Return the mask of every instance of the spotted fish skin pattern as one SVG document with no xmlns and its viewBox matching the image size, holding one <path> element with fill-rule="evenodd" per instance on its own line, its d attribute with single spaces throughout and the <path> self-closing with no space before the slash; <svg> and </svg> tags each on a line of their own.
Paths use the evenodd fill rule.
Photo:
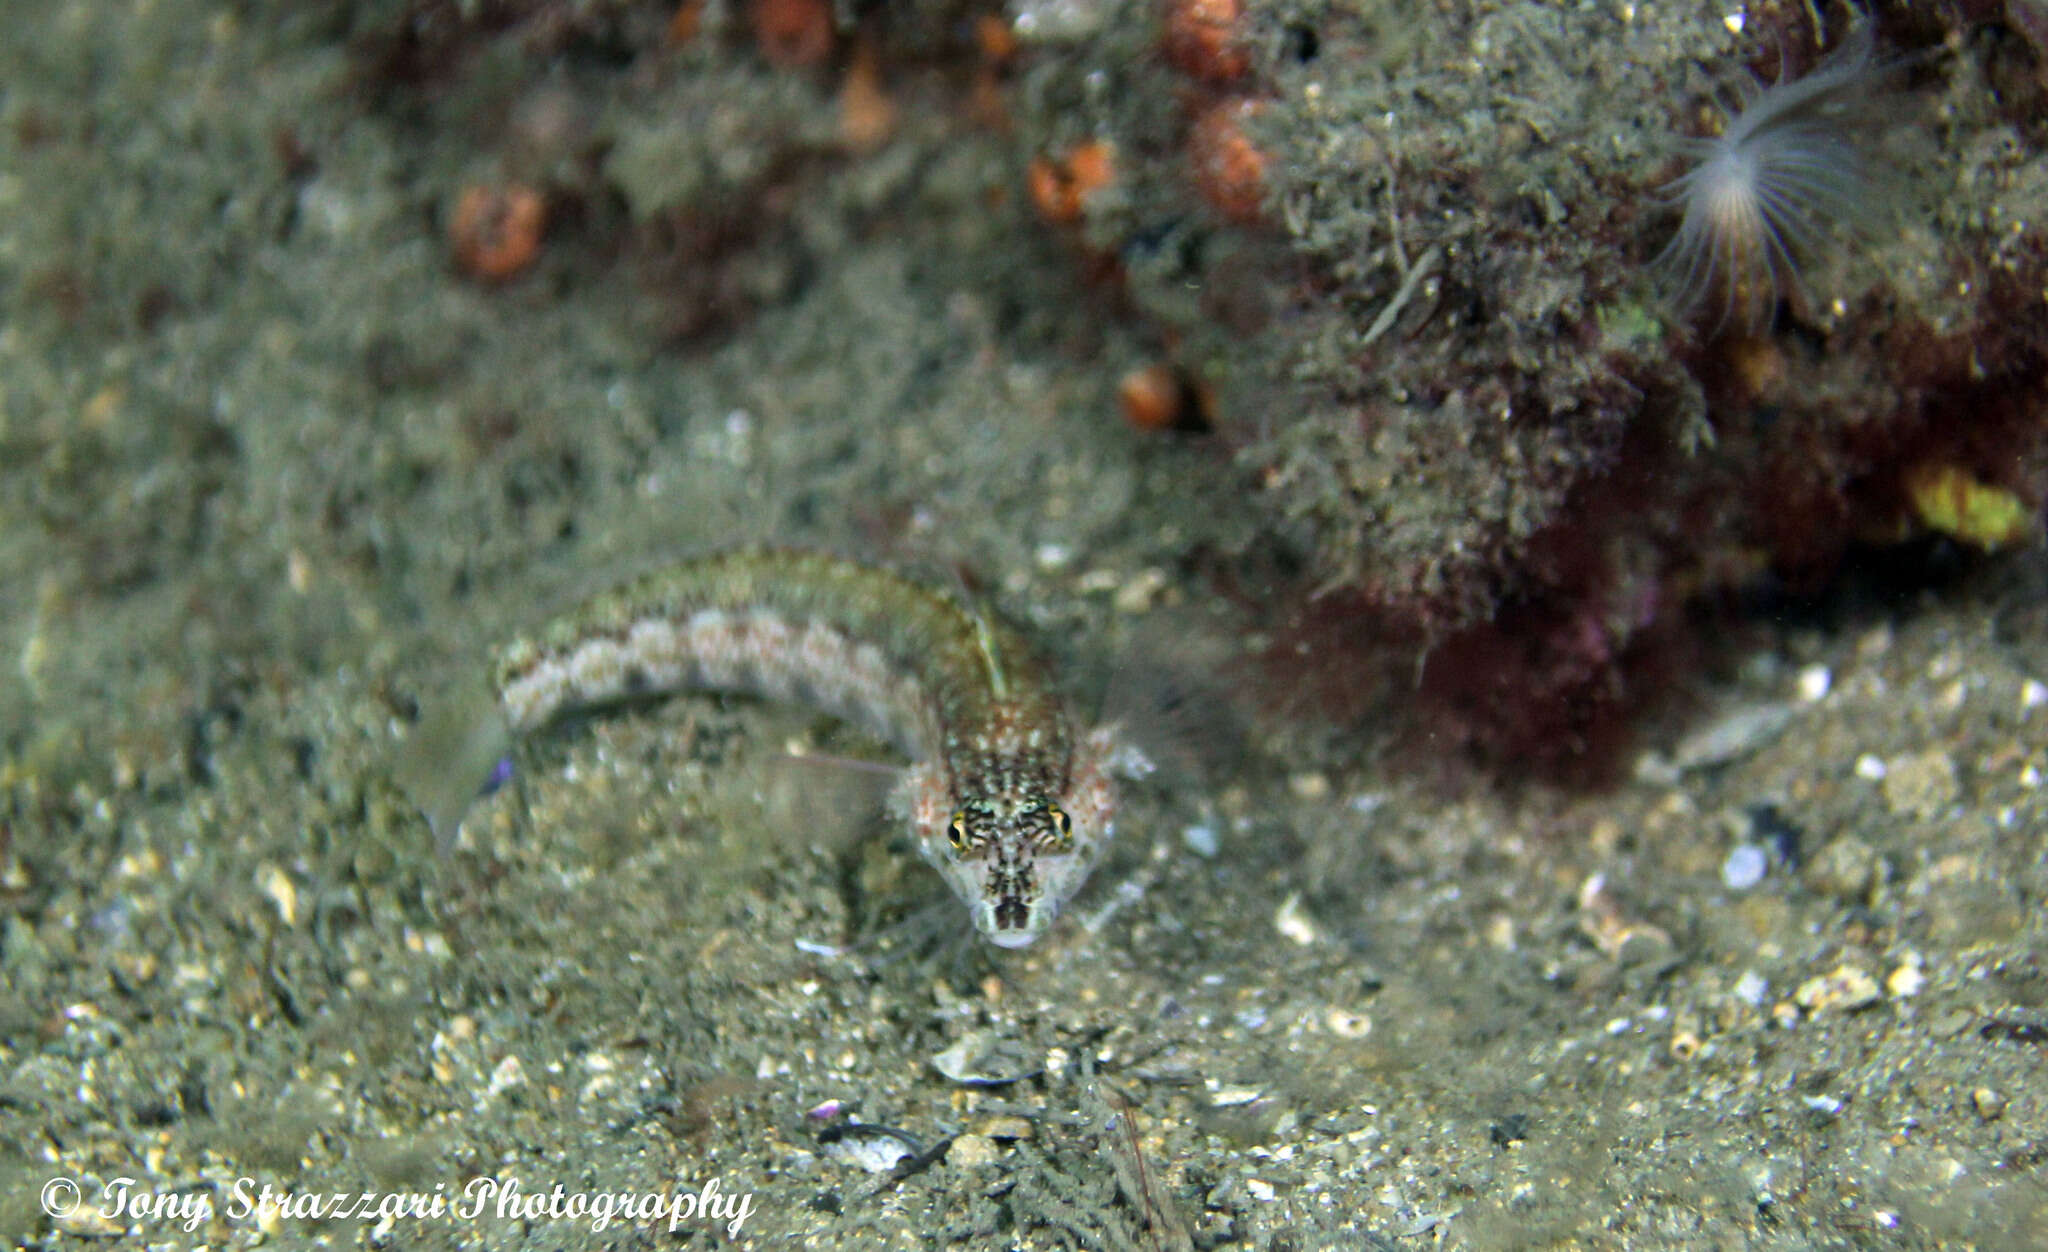
<svg viewBox="0 0 2048 1252">
<path fill-rule="evenodd" d="M 948 594 L 892 572 L 817 552 L 752 547 L 699 557 L 608 591 L 497 651 L 492 676 L 501 711 L 513 732 L 528 733 L 573 709 L 681 690 L 726 690 L 812 705 L 897 744 L 912 760 L 890 805 L 908 822 L 921 852 L 968 907 L 978 932 L 1001 947 L 1023 947 L 1042 935 L 1097 863 L 1113 833 L 1115 733 L 1108 727 L 1080 733 L 1033 651 L 1013 632 Z"/>
</svg>

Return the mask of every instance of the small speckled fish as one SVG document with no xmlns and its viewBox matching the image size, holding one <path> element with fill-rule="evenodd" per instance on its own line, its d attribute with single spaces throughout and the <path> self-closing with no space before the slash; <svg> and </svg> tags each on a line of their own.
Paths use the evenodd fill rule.
<svg viewBox="0 0 2048 1252">
<path fill-rule="evenodd" d="M 913 759 L 891 803 L 909 823 L 920 850 L 969 908 L 978 931 L 1001 947 L 1024 947 L 1044 932 L 1091 871 L 1112 836 L 1114 735 L 1107 726 L 1080 736 L 1032 653 L 1013 633 L 948 596 L 893 573 L 822 554 L 772 549 L 745 549 L 700 557 L 603 594 L 497 653 L 492 677 L 501 711 L 514 733 L 532 732 L 567 710 L 643 695 L 691 689 L 733 691 L 811 704 L 899 745 Z"/>
</svg>

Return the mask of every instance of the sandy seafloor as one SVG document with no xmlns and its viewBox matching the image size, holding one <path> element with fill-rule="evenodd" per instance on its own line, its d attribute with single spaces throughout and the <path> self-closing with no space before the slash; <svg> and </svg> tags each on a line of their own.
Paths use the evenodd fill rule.
<svg viewBox="0 0 2048 1252">
<path fill-rule="evenodd" d="M 454 752 L 418 732 L 422 709 L 463 700 L 491 645 L 613 577 L 692 550 L 762 537 L 924 555 L 966 569 L 1076 673 L 1226 626 L 1176 574 L 1187 546 L 1255 528 L 1243 481 L 1199 446 L 1140 438 L 1115 419 L 1114 378 L 1143 353 L 1055 245 L 977 199 L 1015 171 L 993 143 L 874 163 L 797 217 L 808 269 L 720 339 L 676 350 L 651 332 L 630 277 L 562 263 L 498 288 L 453 273 L 437 219 L 477 158 L 452 134 L 362 103 L 330 9 L 9 2 L 0 61 L 0 1233 L 31 1247 L 1950 1248 L 2048 1247 L 2048 978 L 2041 913 L 2048 818 L 2048 584 L 2038 548 L 1980 568 L 1953 588 L 1782 629 L 1674 735 L 1750 730 L 1724 759 L 1588 796 L 1406 778 L 1330 727 L 1263 722 L 1212 776 L 1133 788 L 1114 855 L 1050 939 L 1012 955 L 973 942 L 936 879 L 888 832 L 845 846 L 858 789 L 819 785 L 802 809 L 756 798 L 792 744 L 874 754 L 800 711 L 690 697 L 572 727 L 520 750 L 518 782 L 481 803 L 444 857 L 398 783 Z M 231 1210 L 238 1183 L 285 1194 L 453 1192 L 479 1177 L 542 1193 L 749 1196 L 740 1226 L 477 1216 L 378 1221 Z M 193 1220 L 94 1213 L 113 1179 L 169 1204 L 216 1203 Z M 935 1151 L 894 1177 L 883 1135 L 820 1136 L 829 1106 Z M 56 1179 L 75 1180 L 83 1206 L 50 1215 Z M 1749 848 L 1764 854 L 1761 881 L 1727 878 Z"/>
</svg>

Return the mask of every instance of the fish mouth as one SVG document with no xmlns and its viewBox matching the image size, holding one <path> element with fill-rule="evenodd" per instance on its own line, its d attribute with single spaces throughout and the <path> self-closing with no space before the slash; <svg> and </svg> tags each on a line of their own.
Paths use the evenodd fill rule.
<svg viewBox="0 0 2048 1252">
<path fill-rule="evenodd" d="M 1001 897 L 990 911 L 984 933 L 990 942 L 1002 947 L 1014 949 L 1029 946 L 1038 935 L 1041 928 L 1032 925 L 1032 910 L 1024 900 L 1014 895 Z"/>
</svg>

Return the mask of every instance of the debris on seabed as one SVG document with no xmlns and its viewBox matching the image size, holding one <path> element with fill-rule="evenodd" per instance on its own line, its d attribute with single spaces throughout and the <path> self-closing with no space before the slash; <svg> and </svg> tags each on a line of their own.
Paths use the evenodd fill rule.
<svg viewBox="0 0 2048 1252">
<path fill-rule="evenodd" d="M 1875 978 L 1859 967 L 1843 964 L 1826 974 L 1809 979 L 1794 992 L 1793 1000 L 1810 1014 L 1853 1011 L 1873 1005 L 1882 999 L 1883 994 Z"/>
<path fill-rule="evenodd" d="M 1756 844 L 1745 843 L 1732 848 L 1723 863 L 1721 874 L 1724 885 L 1733 891 L 1746 891 L 1760 884 L 1768 872 L 1769 858 L 1764 849 Z"/>
<path fill-rule="evenodd" d="M 884 1174 L 896 1169 L 906 1160 L 919 1155 L 923 1149 L 912 1135 L 892 1128 L 850 1122 L 828 1128 L 820 1134 L 819 1143 L 826 1157 L 839 1162 L 853 1165 L 871 1174 Z"/>
<path fill-rule="evenodd" d="M 1758 704 L 1737 704 L 1691 729 L 1666 753 L 1647 751 L 1638 760 L 1635 771 L 1636 781 L 1659 785 L 1672 785 L 1685 775 L 1701 769 L 1723 765 L 1749 755 L 1775 739 L 1791 722 L 1794 709 L 1785 703 L 1775 701 Z"/>
<path fill-rule="evenodd" d="M 1297 892 L 1289 895 L 1276 912 L 1274 918 L 1274 927 L 1283 937 L 1300 946 L 1312 946 L 1321 936 L 1317 924 L 1302 904 L 1301 894 Z"/>
<path fill-rule="evenodd" d="M 931 1058 L 931 1064 L 942 1076 L 959 1085 L 981 1087 L 1006 1085 L 1040 1072 L 1041 1064 L 1021 1044 L 988 1031 L 976 1031 L 965 1036 Z"/>
</svg>

